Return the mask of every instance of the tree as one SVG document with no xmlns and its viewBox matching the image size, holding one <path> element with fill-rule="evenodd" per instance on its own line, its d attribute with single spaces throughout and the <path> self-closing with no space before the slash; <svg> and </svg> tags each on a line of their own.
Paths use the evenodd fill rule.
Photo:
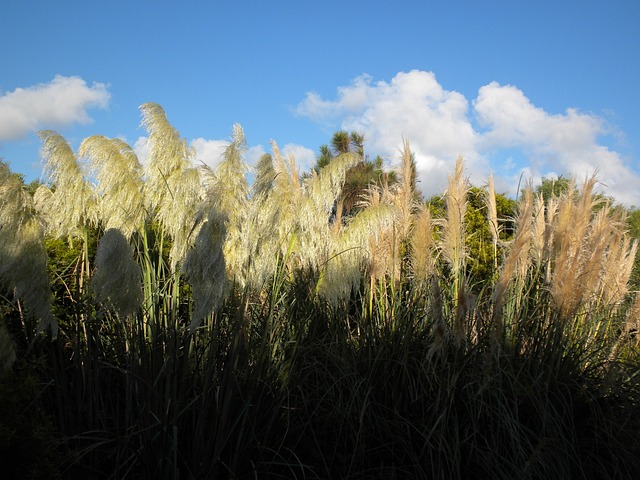
<svg viewBox="0 0 640 480">
<path fill-rule="evenodd" d="M 325 144 L 320 146 L 314 169 L 317 173 L 339 155 L 347 153 L 356 153 L 364 160 L 350 169 L 347 173 L 342 192 L 336 203 L 335 216 L 338 220 L 354 215 L 360 208 L 359 204 L 367 188 L 374 183 L 385 183 L 392 184 L 397 182 L 397 175 L 393 172 L 384 172 L 382 156 L 376 156 L 373 161 L 369 161 L 365 154 L 364 146 L 365 138 L 363 134 L 356 132 L 348 132 L 343 129 L 334 133 L 331 140 L 330 145 Z"/>
<path fill-rule="evenodd" d="M 536 189 L 536 193 L 542 194 L 545 205 L 552 196 L 557 197 L 565 193 L 569 192 L 572 187 L 575 191 L 575 186 L 570 179 L 561 175 L 557 179 L 551 178 L 543 177 L 540 185 Z"/>
<path fill-rule="evenodd" d="M 346 130 L 341 130 L 334 133 L 331 141 L 331 145 L 334 156 L 335 156 L 352 151 L 351 136 Z M 364 140 L 363 135 L 361 140 Z"/>
<path fill-rule="evenodd" d="M 472 185 L 467 194 L 467 209 L 464 217 L 466 234 L 465 245 L 467 253 L 466 266 L 466 275 L 471 281 L 471 286 L 480 289 L 493 279 L 495 273 L 495 266 L 492 237 L 486 214 L 487 208 L 484 197 L 484 189 Z M 503 194 L 495 194 L 500 241 L 508 241 L 513 235 L 514 228 L 513 221 L 517 207 L 517 202 Z M 427 203 L 433 219 L 442 219 L 446 216 L 445 198 L 440 195 L 434 195 L 428 199 Z M 441 235 L 442 231 L 438 231 L 435 235 Z"/>
</svg>

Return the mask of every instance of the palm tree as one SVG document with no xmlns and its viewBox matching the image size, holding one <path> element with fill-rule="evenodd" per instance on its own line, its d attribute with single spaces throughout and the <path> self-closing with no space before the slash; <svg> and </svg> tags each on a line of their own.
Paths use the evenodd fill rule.
<svg viewBox="0 0 640 480">
<path fill-rule="evenodd" d="M 334 156 L 335 156 L 352 151 L 351 146 L 351 136 L 346 130 L 341 130 L 334 133 L 331 141 L 331 145 L 333 152 Z"/>
<path fill-rule="evenodd" d="M 313 167 L 317 174 L 323 168 L 330 163 L 330 162 L 334 157 L 333 153 L 328 145 L 324 144 L 319 147 L 320 152 L 316 159 L 316 165 Z"/>
<path fill-rule="evenodd" d="M 398 180 L 394 172 L 384 172 L 383 165 L 383 159 L 377 155 L 372 162 L 367 159 L 364 152 L 364 145 L 365 139 L 364 134 L 355 131 L 349 132 L 341 130 L 334 133 L 331 140 L 330 145 L 321 145 L 319 154 L 316 158 L 314 169 L 317 173 L 339 155 L 347 153 L 355 153 L 359 155 L 362 161 L 351 168 L 347 173 L 342 191 L 336 202 L 332 217 L 335 224 L 340 225 L 343 218 L 351 217 L 361 209 L 360 204 L 363 196 L 372 184 L 383 182 L 383 178 L 388 184 L 393 184 Z"/>
</svg>

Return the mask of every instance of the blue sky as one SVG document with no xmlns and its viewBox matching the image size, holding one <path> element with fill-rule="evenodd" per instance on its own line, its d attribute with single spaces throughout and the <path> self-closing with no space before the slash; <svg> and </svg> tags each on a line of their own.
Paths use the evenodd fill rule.
<svg viewBox="0 0 640 480">
<path fill-rule="evenodd" d="M 40 129 L 56 129 L 76 148 L 83 138 L 95 134 L 125 138 L 144 157 L 145 132 L 140 126 L 139 104 L 153 101 L 163 106 L 172 125 L 196 148 L 199 160 L 214 164 L 235 123 L 242 124 L 250 148 L 247 159 L 251 164 L 261 152 L 270 151 L 270 140 L 295 154 L 299 164 L 309 168 L 319 147 L 339 128 L 364 132 L 368 155 L 381 154 L 392 166 L 404 137 L 409 140 L 418 160 L 420 186 L 426 195 L 440 193 L 458 155 L 464 156 L 468 178 L 480 186 L 492 170 L 499 191 L 513 194 L 520 178 L 538 180 L 543 176 L 574 175 L 580 179 L 597 171 L 607 193 L 628 204 L 640 205 L 640 1 L 624 1 L 382 1 L 341 0 L 237 1 L 20 1 L 0 0 L 0 156 L 28 179 L 40 177 L 39 142 L 34 132 Z"/>
</svg>

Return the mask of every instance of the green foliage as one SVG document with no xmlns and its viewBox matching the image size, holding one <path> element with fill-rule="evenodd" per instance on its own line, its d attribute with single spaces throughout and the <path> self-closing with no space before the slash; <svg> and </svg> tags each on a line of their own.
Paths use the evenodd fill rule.
<svg viewBox="0 0 640 480">
<path fill-rule="evenodd" d="M 557 178 L 549 178 L 543 177 L 540 185 L 536 187 L 536 193 L 542 194 L 544 202 L 548 203 L 549 199 L 553 197 L 559 197 L 564 194 L 568 193 L 570 189 L 575 188 L 570 179 L 561 175 Z"/>
<path fill-rule="evenodd" d="M 630 236 L 640 242 L 640 210 L 637 208 L 631 208 L 628 212 L 627 223 Z M 632 289 L 640 290 L 640 255 L 637 255 L 635 259 L 631 281 Z"/>
<path fill-rule="evenodd" d="M 397 174 L 393 171 L 385 171 L 382 157 L 376 156 L 372 162 L 364 155 L 364 145 L 365 139 L 363 134 L 341 130 L 334 133 L 331 142 L 331 146 L 322 145 L 316 159 L 316 163 L 313 169 L 317 174 L 337 156 L 343 153 L 354 152 L 360 155 L 363 161 L 350 169 L 347 173 L 337 208 L 340 210 L 340 215 L 345 218 L 351 217 L 361 209 L 360 204 L 368 188 L 375 184 L 380 185 L 384 183 L 391 185 L 397 183 Z"/>
<path fill-rule="evenodd" d="M 467 255 L 467 273 L 470 285 L 474 290 L 478 291 L 490 284 L 496 279 L 495 261 L 491 234 L 487 220 L 486 206 L 484 198 L 484 190 L 478 187 L 471 187 L 467 196 L 468 206 L 465 216 L 465 221 L 467 233 L 466 239 Z M 514 218 L 516 211 L 516 202 L 503 194 L 496 194 L 496 204 L 501 242 L 507 242 L 512 238 L 514 230 Z M 445 198 L 440 195 L 435 195 L 428 199 L 427 204 L 434 219 L 445 219 Z M 436 230 L 436 235 L 440 235 L 439 230 Z M 498 255 L 503 251 L 501 246 Z"/>
</svg>

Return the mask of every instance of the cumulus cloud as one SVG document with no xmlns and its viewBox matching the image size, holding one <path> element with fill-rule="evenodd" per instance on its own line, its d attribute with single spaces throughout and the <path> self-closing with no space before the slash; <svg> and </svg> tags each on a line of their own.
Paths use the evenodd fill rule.
<svg viewBox="0 0 640 480">
<path fill-rule="evenodd" d="M 196 138 L 190 142 L 190 146 L 195 150 L 195 161 L 196 165 L 204 164 L 212 168 L 213 168 L 219 163 L 221 155 L 223 154 L 225 149 L 229 144 L 229 142 L 225 140 L 213 140 L 201 138 Z"/>
<path fill-rule="evenodd" d="M 223 140 L 196 138 L 190 142 L 190 146 L 195 150 L 195 164 L 200 165 L 204 164 L 213 169 L 220 163 L 222 155 L 229 144 L 229 140 Z M 248 147 L 244 157 L 245 162 L 250 166 L 254 166 L 265 152 L 264 148 L 260 145 Z"/>
<path fill-rule="evenodd" d="M 147 165 L 149 158 L 149 150 L 148 137 L 142 136 L 137 139 L 132 147 L 138 158 L 139 162 L 143 165 Z"/>
<path fill-rule="evenodd" d="M 296 111 L 300 115 L 319 120 L 331 119 L 346 112 L 352 112 L 356 113 L 365 108 L 369 102 L 369 95 L 374 89 L 371 87 L 372 77 L 366 74 L 363 74 L 353 80 L 351 85 L 337 88 L 338 98 L 336 101 L 331 101 L 323 100 L 316 92 L 308 92 L 305 97 L 305 100 L 297 106 Z"/>
<path fill-rule="evenodd" d="M 368 75 L 357 77 L 350 85 L 337 88 L 336 100 L 328 100 L 309 92 L 297 108 L 297 113 L 319 122 L 332 122 L 338 128 L 358 131 L 365 135 L 366 149 L 389 158 L 396 158 L 403 138 L 408 139 L 415 154 L 421 190 L 428 195 L 441 191 L 458 155 L 464 156 L 468 175 L 475 184 L 483 184 L 492 168 L 498 185 L 507 193 L 515 193 L 520 177 L 537 181 L 543 176 L 551 177 L 557 172 L 582 178 L 595 172 L 606 187 L 605 191 L 624 203 L 640 205 L 639 175 L 628 166 L 620 154 L 599 143 L 602 137 L 611 133 L 602 118 L 570 108 L 561 114 L 551 114 L 536 106 L 516 87 L 493 82 L 480 88 L 477 97 L 470 102 L 460 93 L 443 89 L 432 72 L 414 70 L 397 74 L 390 82 L 375 81 Z"/>
<path fill-rule="evenodd" d="M 576 176 L 579 180 L 596 173 L 606 187 L 605 191 L 624 203 L 640 205 L 640 195 L 637 191 L 637 186 L 640 182 L 640 176 L 627 165 L 621 155 L 605 146 L 599 144 L 599 138 L 608 134 L 609 130 L 602 118 L 570 108 L 563 114 L 550 114 L 534 106 L 522 91 L 513 86 L 503 86 L 493 82 L 480 88 L 478 96 L 474 101 L 474 108 L 479 124 L 488 129 L 482 135 L 482 151 L 488 151 L 514 147 L 522 150 L 528 161 L 527 170 L 534 179 L 554 176 L 556 171 Z"/>
<path fill-rule="evenodd" d="M 292 154 L 294 156 L 297 168 L 300 173 L 310 171 L 315 164 L 316 159 L 316 155 L 314 151 L 306 147 L 295 144 L 287 144 L 281 149 L 283 156 L 288 156 Z"/>
<path fill-rule="evenodd" d="M 80 77 L 66 77 L 57 75 L 50 83 L 21 88 L 0 95 L 0 141 L 15 140 L 37 130 L 45 128 L 57 128 L 76 123 L 90 123 L 91 119 L 87 110 L 94 107 L 103 109 L 107 107 L 110 95 L 105 84 L 99 83 L 94 83 L 90 86 Z"/>
<path fill-rule="evenodd" d="M 338 98 L 334 101 L 327 101 L 309 93 L 297 109 L 298 114 L 314 119 L 317 113 L 323 121 L 329 114 L 339 118 L 341 128 L 364 133 L 367 149 L 388 158 L 399 157 L 399 147 L 404 137 L 409 140 L 417 162 L 418 178 L 424 192 L 434 192 L 442 189 L 458 155 L 464 155 L 469 171 L 476 171 L 481 157 L 476 154 L 477 135 L 470 122 L 468 115 L 469 105 L 464 96 L 457 92 L 445 90 L 437 81 L 434 73 L 414 70 L 410 72 L 397 74 L 390 82 L 379 81 L 374 83 L 370 76 L 364 75 L 354 80 L 350 86 L 338 88 Z"/>
</svg>

